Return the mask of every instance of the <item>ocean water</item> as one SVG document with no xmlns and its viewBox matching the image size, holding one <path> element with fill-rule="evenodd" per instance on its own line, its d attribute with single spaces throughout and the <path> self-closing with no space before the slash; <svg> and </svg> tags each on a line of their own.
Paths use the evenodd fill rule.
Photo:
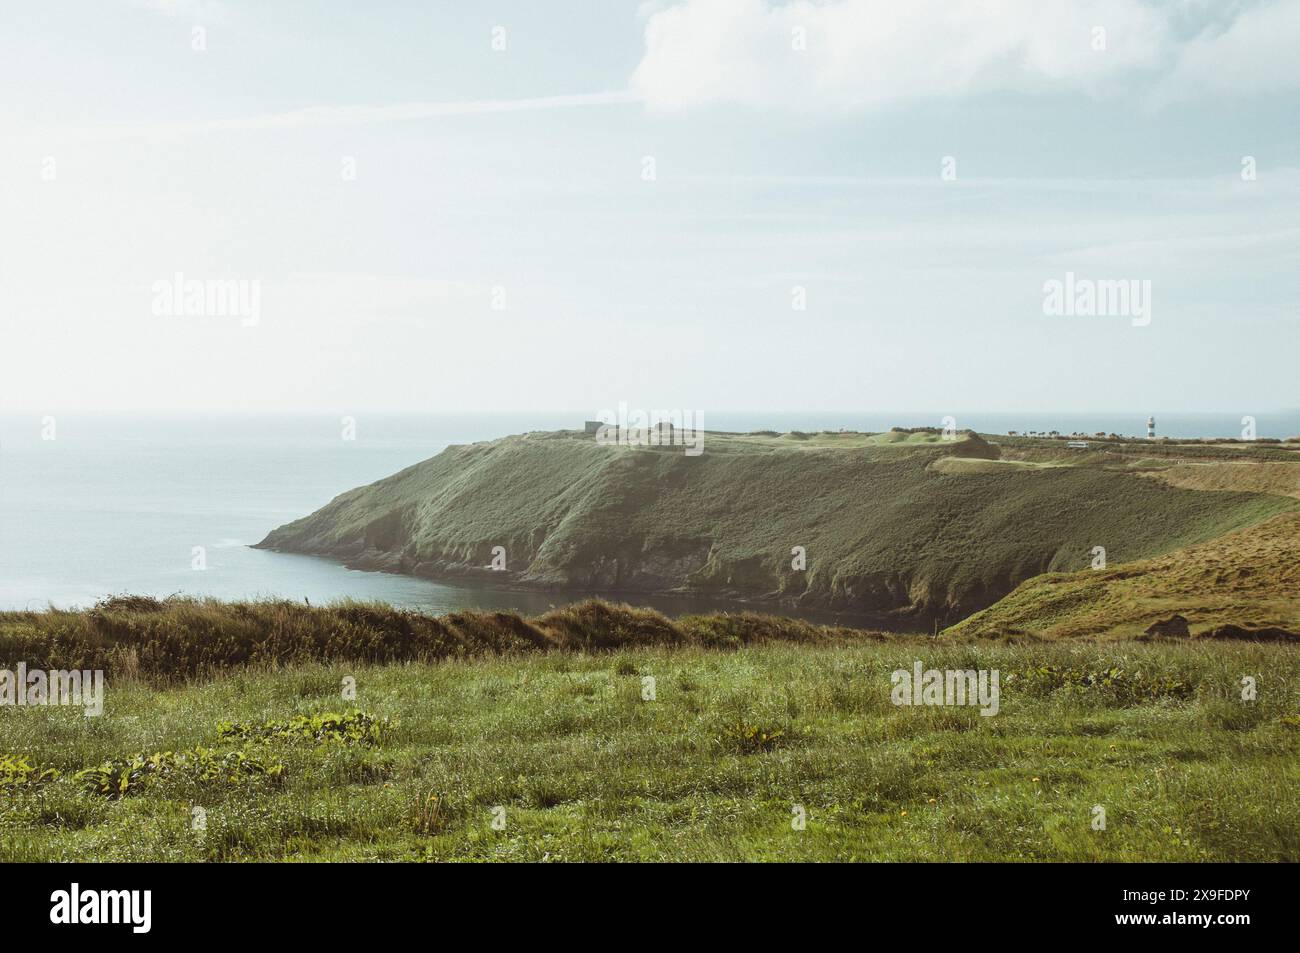
<svg viewBox="0 0 1300 953">
<path fill-rule="evenodd" d="M 357 418 L 355 440 L 343 440 L 341 417 L 144 417 L 57 415 L 52 440 L 37 417 L 0 419 L 0 608 L 85 607 L 110 594 L 137 593 L 164 597 L 175 593 L 235 599 L 275 596 L 323 602 L 344 597 L 375 599 L 436 611 L 463 607 L 543 609 L 552 601 L 535 595 L 470 590 L 387 574 L 352 571 L 329 560 L 250 549 L 274 527 L 313 511 L 344 490 L 379 479 L 440 452 L 446 445 L 559 424 L 542 418 L 372 417 Z M 205 569 L 195 569 L 194 547 L 203 547 Z"/>
<path fill-rule="evenodd" d="M 355 440 L 344 440 L 340 416 L 261 417 L 57 415 L 51 424 L 38 415 L 0 417 L 0 609 L 85 607 L 110 594 L 201 595 L 231 599 L 283 597 L 321 603 L 344 597 L 376 599 L 433 612 L 462 608 L 504 608 L 536 613 L 580 594 L 521 593 L 448 585 L 390 574 L 354 571 L 328 560 L 250 549 L 274 527 L 309 513 L 347 489 L 379 479 L 436 454 L 446 446 L 527 431 L 578 427 L 585 414 L 555 412 L 501 415 L 358 416 Z M 886 429 L 890 426 L 940 425 L 943 413 L 704 414 L 705 427 L 720 430 Z M 1137 434 L 1145 429 L 1145 415 L 957 415 L 958 425 L 991 432 L 1032 429 Z M 1235 436 L 1241 429 L 1240 415 L 1164 415 L 1156 412 L 1158 432 L 1175 436 Z M 1283 437 L 1300 434 L 1300 412 L 1258 417 L 1258 435 Z M 734 607 L 721 601 L 635 597 L 672 613 Z M 207 568 L 195 569 L 195 547 L 202 547 Z"/>
</svg>

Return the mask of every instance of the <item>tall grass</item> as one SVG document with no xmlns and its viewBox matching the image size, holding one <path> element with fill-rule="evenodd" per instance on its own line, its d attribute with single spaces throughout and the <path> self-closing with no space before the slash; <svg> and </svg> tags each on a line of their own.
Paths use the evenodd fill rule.
<svg viewBox="0 0 1300 953">
<path fill-rule="evenodd" d="M 383 604 L 346 601 L 319 608 L 284 600 L 238 602 L 185 598 L 160 601 L 138 595 L 106 599 L 88 611 L 0 612 L 0 667 L 12 668 L 21 660 L 31 669 L 103 669 L 110 678 L 141 678 L 154 682 L 203 678 L 238 667 L 279 668 L 310 662 L 388 663 L 413 662 L 564 650 L 591 650 L 664 645 L 730 647 L 772 640 L 817 643 L 884 637 L 877 634 L 758 614 L 704 615 L 671 620 L 653 610 L 590 600 L 558 608 L 529 619 L 514 613 L 464 611 L 432 616 Z"/>
</svg>

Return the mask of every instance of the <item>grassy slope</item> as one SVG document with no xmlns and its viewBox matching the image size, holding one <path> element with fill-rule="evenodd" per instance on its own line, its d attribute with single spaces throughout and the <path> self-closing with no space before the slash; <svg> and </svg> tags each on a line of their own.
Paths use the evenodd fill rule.
<svg viewBox="0 0 1300 953">
<path fill-rule="evenodd" d="M 238 669 L 206 682 L 157 689 L 132 681 L 110 682 L 105 717 L 90 720 L 68 709 L 10 709 L 0 717 L 0 754 L 19 753 L 67 771 L 137 751 L 236 745 L 216 740 L 216 723 L 341 710 L 340 680 L 355 676 L 358 707 L 396 722 L 376 746 L 295 740 L 244 744 L 249 754 L 283 761 L 281 783 L 169 780 L 116 801 L 85 791 L 70 778 L 0 794 L 0 860 L 613 860 L 1300 860 L 1300 732 L 1282 719 L 1295 713 L 1300 661 L 1290 647 L 1249 644 L 940 646 L 924 641 L 814 646 L 775 643 L 729 651 L 659 647 L 604 653 L 569 652 L 385 666 L 303 666 L 277 672 Z M 888 673 L 916 659 L 939 668 L 998 668 L 1003 674 L 1042 665 L 1135 671 L 1194 687 L 1191 697 L 1127 700 L 1103 689 L 1039 691 L 1004 686 L 1001 713 L 984 719 L 970 709 L 893 707 Z M 726 739 L 735 722 L 788 732 L 771 750 L 745 752 Z M 1243 704 L 1237 688 L 1243 672 L 1260 673 L 1260 700 Z M 195 805 L 207 811 L 206 833 L 190 829 Z M 1107 810 L 1107 830 L 1091 830 L 1093 806 Z M 807 810 L 807 830 L 790 828 L 795 804 Z M 642 677 L 656 678 L 656 700 L 642 701 Z M 505 807 L 505 830 L 489 826 L 495 806 Z"/>
<path fill-rule="evenodd" d="M 1138 636 L 1153 622 L 1178 612 L 1189 620 L 1193 635 L 1226 623 L 1249 628 L 1274 627 L 1300 633 L 1300 513 L 1289 512 L 1249 528 L 1154 559 L 1093 571 L 1044 575 L 1028 581 L 993 606 L 946 630 L 946 634 L 975 637 L 1029 635 L 1045 638 Z"/>
<path fill-rule="evenodd" d="M 1180 463 L 1152 470 L 1144 474 L 1178 487 L 1202 490 L 1225 490 L 1258 492 L 1300 498 L 1300 465 L 1281 463 L 1250 463 L 1237 461 L 1217 463 Z"/>
<path fill-rule="evenodd" d="M 703 455 L 690 459 L 677 450 L 598 447 L 590 437 L 565 432 L 532 434 L 452 449 L 385 480 L 344 494 L 318 512 L 270 533 L 262 546 L 342 558 L 354 565 L 434 576 L 482 571 L 497 544 L 508 551 L 508 574 L 483 574 L 494 581 L 593 589 L 660 590 L 679 588 L 781 598 L 866 611 L 912 611 L 951 620 L 989 605 L 1023 581 L 1042 572 L 1087 566 L 1092 546 L 1105 545 L 1112 563 L 1156 555 L 1258 522 L 1295 505 L 1292 500 L 1256 492 L 1185 490 L 1129 472 L 1126 455 L 1098 451 L 1063 457 L 1060 447 L 1018 440 L 1015 463 L 952 463 L 952 456 L 995 457 L 999 451 L 979 443 L 939 441 L 927 434 L 772 436 L 708 434 Z M 790 570 L 790 549 L 797 545 L 807 548 L 808 571 Z"/>
</svg>

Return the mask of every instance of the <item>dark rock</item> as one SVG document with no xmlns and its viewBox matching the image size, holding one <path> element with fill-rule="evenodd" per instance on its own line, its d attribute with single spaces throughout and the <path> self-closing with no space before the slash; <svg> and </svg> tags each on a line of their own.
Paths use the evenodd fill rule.
<svg viewBox="0 0 1300 953">
<path fill-rule="evenodd" d="M 1144 631 L 1147 636 L 1171 637 L 1190 637 L 1190 632 L 1188 620 L 1180 614 L 1176 614 L 1167 619 L 1155 622 Z"/>
<path fill-rule="evenodd" d="M 1231 624 L 1223 624 L 1206 632 L 1201 636 L 1205 638 L 1262 642 L 1271 642 L 1300 641 L 1300 635 L 1278 627 L 1264 627 L 1252 628 Z"/>
</svg>

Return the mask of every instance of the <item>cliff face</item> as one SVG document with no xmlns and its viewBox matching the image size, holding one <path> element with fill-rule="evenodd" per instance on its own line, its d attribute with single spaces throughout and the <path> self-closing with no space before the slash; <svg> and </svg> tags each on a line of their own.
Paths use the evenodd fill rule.
<svg viewBox="0 0 1300 953">
<path fill-rule="evenodd" d="M 996 601 L 1026 579 L 1047 571 L 1087 568 L 1093 546 L 1105 546 L 1111 563 L 1158 554 L 1257 522 L 1295 504 L 1264 494 L 1186 490 L 1099 465 L 1057 466 L 1000 461 L 998 447 L 972 434 L 951 442 L 929 435 L 708 436 L 703 455 L 687 456 L 678 448 L 601 447 L 588 435 L 565 432 L 531 434 L 454 448 L 372 485 L 344 493 L 322 509 L 272 532 L 259 547 L 336 558 L 352 566 L 438 578 L 477 577 L 488 583 L 587 590 L 691 591 L 857 611 L 956 620 Z M 806 569 L 792 568 L 794 547 L 804 547 Z M 495 546 L 504 548 L 505 570 L 492 569 Z"/>
</svg>

